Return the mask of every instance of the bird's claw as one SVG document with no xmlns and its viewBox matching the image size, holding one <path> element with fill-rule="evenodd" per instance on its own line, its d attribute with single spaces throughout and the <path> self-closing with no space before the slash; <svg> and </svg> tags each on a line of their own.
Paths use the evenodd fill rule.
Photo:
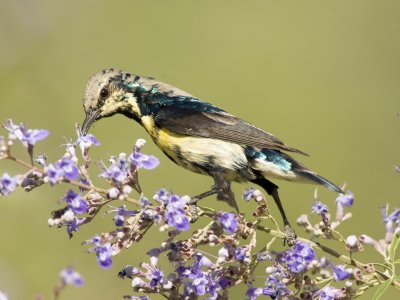
<svg viewBox="0 0 400 300">
<path fill-rule="evenodd" d="M 283 244 L 285 245 L 292 246 L 295 244 L 297 237 L 296 233 L 295 232 L 290 225 L 285 225 L 284 230 L 285 237 L 284 240 Z"/>
</svg>

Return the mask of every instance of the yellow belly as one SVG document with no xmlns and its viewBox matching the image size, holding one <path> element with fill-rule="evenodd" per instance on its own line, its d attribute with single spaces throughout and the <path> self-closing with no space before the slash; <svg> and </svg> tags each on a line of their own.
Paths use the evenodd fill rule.
<svg viewBox="0 0 400 300">
<path fill-rule="evenodd" d="M 242 147 L 239 145 L 219 140 L 207 138 L 180 135 L 165 129 L 156 130 L 153 121 L 150 117 L 146 116 L 142 118 L 142 123 L 154 141 L 161 150 L 176 163 L 181 166 L 194 172 L 209 175 L 213 168 L 224 173 L 224 177 L 230 181 L 244 181 L 249 179 L 244 177 L 239 170 L 248 170 L 248 163 Z"/>
</svg>

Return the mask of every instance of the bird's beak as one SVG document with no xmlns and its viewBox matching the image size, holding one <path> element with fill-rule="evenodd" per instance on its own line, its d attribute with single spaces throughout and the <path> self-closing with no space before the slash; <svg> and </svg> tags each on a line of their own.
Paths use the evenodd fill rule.
<svg viewBox="0 0 400 300">
<path fill-rule="evenodd" d="M 81 135 L 84 136 L 87 134 L 91 126 L 97 119 L 101 112 L 100 108 L 96 110 L 91 110 L 87 111 L 85 119 L 81 128 Z"/>
</svg>

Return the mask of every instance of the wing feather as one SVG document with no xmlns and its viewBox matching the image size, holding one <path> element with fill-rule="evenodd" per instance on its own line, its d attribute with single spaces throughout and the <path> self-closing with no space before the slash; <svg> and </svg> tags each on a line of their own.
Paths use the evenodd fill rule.
<svg viewBox="0 0 400 300">
<path fill-rule="evenodd" d="M 286 151 L 299 153 L 307 156 L 307 154 L 297 149 L 288 146 L 272 135 L 234 116 L 223 111 L 205 111 L 195 110 L 185 107 L 168 106 L 163 108 L 158 111 L 155 117 L 155 123 L 159 126 L 179 134 L 209 138 L 214 138 L 246 146 L 250 146 L 262 149 L 264 148 L 282 151 Z"/>
</svg>

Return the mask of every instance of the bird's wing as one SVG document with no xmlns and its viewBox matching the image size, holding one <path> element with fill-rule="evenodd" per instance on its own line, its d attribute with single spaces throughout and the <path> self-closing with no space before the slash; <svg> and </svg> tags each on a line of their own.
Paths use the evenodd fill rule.
<svg viewBox="0 0 400 300">
<path fill-rule="evenodd" d="M 288 146 L 272 135 L 234 116 L 223 111 L 212 111 L 208 110 L 204 111 L 196 109 L 185 107 L 168 106 L 160 109 L 155 116 L 155 122 L 159 127 L 164 128 L 176 133 L 186 135 L 218 139 L 246 146 L 250 146 L 262 149 L 264 148 L 282 151 L 286 151 L 299 153 L 307 156 L 307 154 L 297 149 Z"/>
</svg>

